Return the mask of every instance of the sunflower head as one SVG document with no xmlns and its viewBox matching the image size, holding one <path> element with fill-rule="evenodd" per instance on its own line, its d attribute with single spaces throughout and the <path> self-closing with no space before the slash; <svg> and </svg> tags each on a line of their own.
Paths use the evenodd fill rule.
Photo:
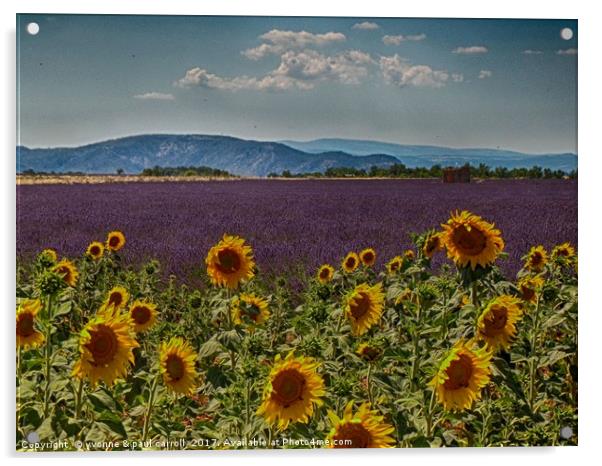
<svg viewBox="0 0 602 466">
<path fill-rule="evenodd" d="M 157 312 L 156 305 L 150 302 L 142 300 L 135 300 L 129 308 L 129 315 L 134 327 L 135 332 L 143 332 L 149 330 L 155 325 L 157 318 Z"/>
<path fill-rule="evenodd" d="M 570 243 L 566 242 L 561 244 L 554 247 L 552 251 L 552 259 L 558 259 L 560 258 L 566 261 L 572 260 L 575 256 L 575 250 L 573 246 L 572 247 Z"/>
<path fill-rule="evenodd" d="M 311 358 L 301 356 L 297 357 L 291 352 L 283 359 L 277 355 L 264 390 L 263 400 L 257 411 L 257 415 L 263 415 L 267 422 L 272 425 L 277 425 L 280 430 L 286 429 L 291 422 L 298 422 L 307 423 L 313 414 L 315 406 L 319 406 L 323 404 L 322 398 L 325 394 L 323 378 L 316 372 L 319 364 Z"/>
<path fill-rule="evenodd" d="M 352 273 L 359 267 L 360 261 L 358 254 L 354 252 L 349 252 L 345 257 L 342 263 L 342 269 L 347 273 Z"/>
<path fill-rule="evenodd" d="M 80 358 L 75 364 L 72 375 L 81 378 L 87 378 L 93 387 L 100 381 L 111 386 L 118 378 L 122 378 L 126 376 L 130 364 L 134 364 L 134 358 L 133 349 L 139 346 L 133 335 L 129 316 L 124 314 L 101 314 L 90 320 L 80 334 L 79 343 Z"/>
<path fill-rule="evenodd" d="M 374 362 L 381 358 L 383 352 L 381 348 L 374 344 L 366 342 L 361 342 L 356 349 L 356 353 L 359 357 L 368 362 Z"/>
<path fill-rule="evenodd" d="M 367 267 L 371 267 L 375 264 L 376 260 L 376 253 L 374 249 L 372 248 L 366 248 L 360 252 L 359 257 L 362 264 Z"/>
<path fill-rule="evenodd" d="M 239 297 L 234 299 L 232 304 L 231 311 L 232 320 L 235 325 L 240 325 L 247 324 L 253 326 L 263 324 L 269 318 L 270 314 L 268 306 L 268 302 L 266 299 L 259 297 L 254 294 L 250 294 L 243 293 Z"/>
<path fill-rule="evenodd" d="M 404 260 L 402 256 L 396 256 L 390 260 L 387 264 L 386 266 L 387 272 L 389 275 L 393 275 L 399 272 L 402 268 Z"/>
<path fill-rule="evenodd" d="M 454 261 L 458 266 L 463 267 L 470 266 L 473 271 L 478 266 L 485 267 L 493 263 L 504 249 L 504 242 L 501 236 L 501 232 L 492 224 L 487 222 L 480 217 L 467 211 L 453 213 L 447 223 L 442 225 L 442 240 L 447 252 L 448 258 Z"/>
<path fill-rule="evenodd" d="M 492 354 L 485 348 L 476 349 L 473 344 L 460 340 L 454 346 L 443 360 L 430 384 L 436 392 L 437 398 L 446 410 L 459 411 L 471 408 L 474 401 L 480 398 L 482 388 L 490 381 L 490 362 Z"/>
<path fill-rule="evenodd" d="M 520 292 L 520 296 L 523 301 L 534 303 L 537 299 L 537 295 L 543 287 L 544 283 L 544 278 L 540 275 L 536 275 L 532 276 L 526 276 L 520 279 L 517 285 Z"/>
<path fill-rule="evenodd" d="M 418 304 L 418 296 L 411 288 L 406 288 L 396 297 L 395 302 L 395 306 L 406 306 L 409 304 Z"/>
<path fill-rule="evenodd" d="M 99 259 L 103 256 L 105 248 L 104 244 L 100 242 L 97 241 L 91 242 L 87 248 L 86 253 L 87 256 L 94 260 L 98 260 Z"/>
<path fill-rule="evenodd" d="M 47 266 L 54 264 L 58 261 L 58 256 L 57 251 L 51 248 L 45 248 L 38 256 L 38 260 L 39 260 Z"/>
<path fill-rule="evenodd" d="M 413 250 L 409 249 L 405 251 L 404 250 L 403 256 L 405 260 L 410 262 L 414 260 L 415 258 L 415 254 Z"/>
<path fill-rule="evenodd" d="M 477 332 L 478 338 L 482 339 L 490 350 L 495 351 L 501 348 L 508 349 L 511 341 L 516 334 L 516 324 L 522 317 L 522 312 L 519 299 L 508 295 L 501 295 L 490 301 L 479 317 L 477 323 Z"/>
<path fill-rule="evenodd" d="M 435 253 L 443 248 L 442 233 L 431 233 L 426 239 L 423 246 L 422 251 L 425 257 L 432 258 Z"/>
<path fill-rule="evenodd" d="M 39 299 L 25 299 L 20 304 L 16 313 L 16 340 L 17 346 L 25 348 L 36 348 L 42 345 L 45 340 L 43 333 L 36 329 L 36 316 L 41 309 L 42 305 Z"/>
<path fill-rule="evenodd" d="M 362 283 L 356 287 L 346 298 L 345 311 L 346 315 L 350 322 L 352 329 L 352 333 L 357 336 L 362 335 L 368 331 L 370 327 L 380 320 L 384 307 L 384 302 L 385 296 L 382 289 L 382 283 L 371 286 L 366 283 Z"/>
<path fill-rule="evenodd" d="M 325 284 L 331 281 L 334 275 L 335 270 L 332 266 L 328 264 L 323 264 L 319 269 L 317 273 L 317 277 L 318 281 L 322 284 Z"/>
<path fill-rule="evenodd" d="M 106 248 L 114 252 L 118 251 L 123 248 L 126 242 L 125 235 L 120 231 L 111 231 L 107 236 L 106 244 Z"/>
<path fill-rule="evenodd" d="M 250 246 L 246 244 L 244 239 L 237 236 L 224 235 L 222 239 L 210 249 L 206 258 L 207 272 L 213 285 L 220 286 L 225 286 L 232 289 L 237 288 L 242 281 L 251 279 L 254 275 L 255 262 L 253 256 L 253 252 Z"/>
<path fill-rule="evenodd" d="M 54 266 L 53 271 L 62 277 L 65 283 L 69 286 L 73 287 L 76 285 L 79 274 L 78 270 L 72 262 L 66 259 L 63 259 Z"/>
<path fill-rule="evenodd" d="M 160 347 L 159 352 L 160 371 L 163 377 L 163 380 L 166 387 L 177 394 L 190 395 L 194 393 L 198 376 L 195 365 L 197 357 L 195 352 L 188 342 L 178 337 L 174 337 L 168 342 L 163 342 Z"/>
<path fill-rule="evenodd" d="M 541 245 L 532 247 L 526 256 L 525 268 L 531 271 L 536 272 L 541 272 L 544 268 L 548 261 L 548 255 L 546 249 Z"/>
<path fill-rule="evenodd" d="M 377 410 L 371 410 L 370 403 L 363 403 L 354 415 L 353 410 L 353 400 L 346 405 L 342 418 L 339 418 L 332 410 L 327 413 L 332 426 L 331 432 L 328 437 L 328 444 L 329 448 L 390 448 L 395 445 L 395 441 L 391 435 L 395 430 L 393 426 L 385 422 L 383 416 L 379 414 Z"/>
<path fill-rule="evenodd" d="M 129 299 L 129 293 L 124 287 L 120 286 L 114 286 L 108 293 L 106 298 L 105 303 L 107 307 L 113 307 L 116 311 L 120 311 L 122 309 L 126 306 Z"/>
</svg>

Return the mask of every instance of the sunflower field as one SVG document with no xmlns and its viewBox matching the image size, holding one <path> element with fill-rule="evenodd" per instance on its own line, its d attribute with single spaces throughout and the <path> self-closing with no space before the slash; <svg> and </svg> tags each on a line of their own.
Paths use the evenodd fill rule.
<svg viewBox="0 0 602 466">
<path fill-rule="evenodd" d="M 55 249 L 42 250 L 34 260 L 17 266 L 16 355 L 16 449 L 20 451 L 73 450 L 134 450 L 415 447 L 577 445 L 577 255 L 574 246 L 565 242 L 549 250 L 538 244 L 523 253 L 523 266 L 512 281 L 498 267 L 507 255 L 503 232 L 475 213 L 453 212 L 440 228 L 412 235 L 413 247 L 387 259 L 383 271 L 376 268 L 379 251 L 371 248 L 350 252 L 337 263 L 321 265 L 311 276 L 305 272 L 266 278 L 251 245 L 244 238 L 225 233 L 198 261 L 203 281 L 198 287 L 182 283 L 172 274 L 166 279 L 157 260 L 135 267 L 122 261 L 128 238 L 120 231 L 111 231 L 103 241 L 92 238 L 82 257 L 59 257 Z M 446 258 L 442 267 L 431 267 L 434 257 Z"/>
</svg>

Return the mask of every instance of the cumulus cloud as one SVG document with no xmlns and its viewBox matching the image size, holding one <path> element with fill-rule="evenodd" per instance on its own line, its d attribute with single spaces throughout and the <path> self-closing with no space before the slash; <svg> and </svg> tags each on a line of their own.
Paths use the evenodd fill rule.
<svg viewBox="0 0 602 466">
<path fill-rule="evenodd" d="M 155 100 L 170 101 L 175 99 L 174 95 L 170 93 L 150 92 L 146 92 L 148 93 L 138 94 L 133 96 L 134 98 L 142 100 Z"/>
<path fill-rule="evenodd" d="M 369 54 L 356 50 L 351 50 L 330 56 L 322 54 L 314 50 L 290 51 L 282 54 L 278 67 L 262 77 L 239 76 L 235 77 L 224 77 L 211 73 L 204 69 L 197 67 L 188 70 L 183 78 L 176 81 L 174 85 L 187 88 L 198 87 L 233 91 L 244 90 L 268 90 L 272 91 L 294 89 L 308 90 L 314 88 L 316 83 L 324 81 L 334 81 L 346 84 L 358 84 L 369 72 L 368 65 L 375 63 Z"/>
<path fill-rule="evenodd" d="M 373 30 L 378 29 L 381 27 L 379 25 L 373 22 L 370 22 L 367 21 L 363 22 L 354 24 L 352 28 L 354 29 L 365 30 Z"/>
<path fill-rule="evenodd" d="M 379 63 L 383 77 L 387 83 L 401 87 L 413 86 L 416 87 L 425 87 L 440 88 L 446 85 L 451 75 L 446 71 L 433 69 L 427 65 L 413 65 L 407 60 L 396 54 L 390 57 L 382 56 Z M 458 82 L 463 81 L 463 75 L 454 73 L 452 79 L 453 81 Z"/>
<path fill-rule="evenodd" d="M 522 54 L 527 55 L 539 55 L 544 53 L 540 50 L 527 49 L 522 51 Z"/>
<path fill-rule="evenodd" d="M 383 36 L 382 40 L 385 45 L 399 45 L 403 42 L 408 41 L 420 41 L 426 38 L 426 34 L 420 33 L 422 34 L 410 35 L 387 35 Z"/>
<path fill-rule="evenodd" d="M 322 34 L 316 34 L 305 31 L 292 31 L 275 29 L 259 36 L 265 42 L 258 46 L 243 51 L 242 54 L 252 60 L 258 60 L 270 54 L 280 54 L 292 49 L 302 49 L 308 47 L 321 47 L 329 44 L 342 42 L 346 40 L 346 36 L 338 32 L 329 32 Z"/>
<path fill-rule="evenodd" d="M 578 50 L 574 48 L 569 48 L 567 49 L 563 49 L 557 50 L 556 54 L 559 55 L 576 55 L 578 54 Z"/>
<path fill-rule="evenodd" d="M 458 47 L 452 51 L 452 53 L 457 54 L 478 54 L 487 53 L 488 49 L 484 46 L 468 46 L 466 47 Z"/>
<path fill-rule="evenodd" d="M 462 82 L 464 81 L 464 77 L 463 74 L 459 73 L 452 73 L 451 76 L 452 81 L 458 83 Z"/>
<path fill-rule="evenodd" d="M 478 79 L 484 79 L 489 78 L 493 75 L 492 71 L 488 70 L 480 70 L 478 77 Z"/>
</svg>

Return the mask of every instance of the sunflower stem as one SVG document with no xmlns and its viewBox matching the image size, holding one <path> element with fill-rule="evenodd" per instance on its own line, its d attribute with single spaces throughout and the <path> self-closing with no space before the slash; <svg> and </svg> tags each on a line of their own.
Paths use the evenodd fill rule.
<svg viewBox="0 0 602 466">
<path fill-rule="evenodd" d="M 79 420 L 80 415 L 82 406 L 82 402 L 83 388 L 84 382 L 83 378 L 80 378 L 75 400 L 75 420 Z"/>
<path fill-rule="evenodd" d="M 144 421 L 143 430 L 143 434 L 142 439 L 143 443 L 146 442 L 148 435 L 149 431 L 150 419 L 151 418 L 154 401 L 154 399 L 159 377 L 155 376 L 150 390 L 147 408 Z"/>
<path fill-rule="evenodd" d="M 45 419 L 48 415 L 49 409 L 51 374 L 51 362 L 52 348 L 51 341 L 52 321 L 53 317 L 52 312 L 52 295 L 48 295 L 46 300 L 47 312 L 46 311 L 47 317 L 46 333 L 45 360 L 45 377 L 44 400 L 44 406 L 43 411 Z"/>
<path fill-rule="evenodd" d="M 432 435 L 433 423 L 433 413 L 435 405 L 435 389 L 433 389 L 432 392 L 430 400 L 426 417 L 426 439 L 430 439 Z"/>
<path fill-rule="evenodd" d="M 415 387 L 415 379 L 417 374 L 418 368 L 419 346 L 419 332 L 421 328 L 421 319 L 422 315 L 420 298 L 417 296 L 417 314 L 416 325 L 412 332 L 413 346 L 413 353 L 411 370 L 410 375 L 410 391 L 413 391 Z"/>
<path fill-rule="evenodd" d="M 473 305 L 477 308 L 479 307 L 478 292 L 478 284 L 476 280 L 474 280 L 471 285 L 471 300 Z"/>
<path fill-rule="evenodd" d="M 537 367 L 536 368 L 537 360 L 537 354 L 536 347 L 539 330 L 540 299 L 541 293 L 538 293 L 536 303 L 534 314 L 533 328 L 531 334 L 530 344 L 531 356 L 529 364 L 529 379 L 528 396 L 529 406 L 533 414 L 535 411 L 534 405 L 535 399 L 535 386 Z"/>
<path fill-rule="evenodd" d="M 370 362 L 368 363 L 367 378 L 367 388 L 368 400 L 371 406 L 373 405 L 372 392 L 371 383 L 372 367 L 372 363 Z"/>
</svg>

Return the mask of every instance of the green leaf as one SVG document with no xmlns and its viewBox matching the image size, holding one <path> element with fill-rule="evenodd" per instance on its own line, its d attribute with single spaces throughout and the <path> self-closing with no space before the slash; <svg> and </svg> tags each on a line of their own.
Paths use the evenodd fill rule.
<svg viewBox="0 0 602 466">
<path fill-rule="evenodd" d="M 117 414 L 108 411 L 104 411 L 96 420 L 97 422 L 106 426 L 112 432 L 119 435 L 122 438 L 126 438 L 127 434 L 126 430 L 120 418 Z"/>
<path fill-rule="evenodd" d="M 223 351 L 223 347 L 215 338 L 211 338 L 200 347 L 198 353 L 198 358 L 206 358 L 214 355 Z"/>
<path fill-rule="evenodd" d="M 106 410 L 112 411 L 116 410 L 116 404 L 110 395 L 103 391 L 98 390 L 98 391 L 88 394 L 88 398 L 96 411 L 98 412 L 102 412 Z"/>
</svg>

